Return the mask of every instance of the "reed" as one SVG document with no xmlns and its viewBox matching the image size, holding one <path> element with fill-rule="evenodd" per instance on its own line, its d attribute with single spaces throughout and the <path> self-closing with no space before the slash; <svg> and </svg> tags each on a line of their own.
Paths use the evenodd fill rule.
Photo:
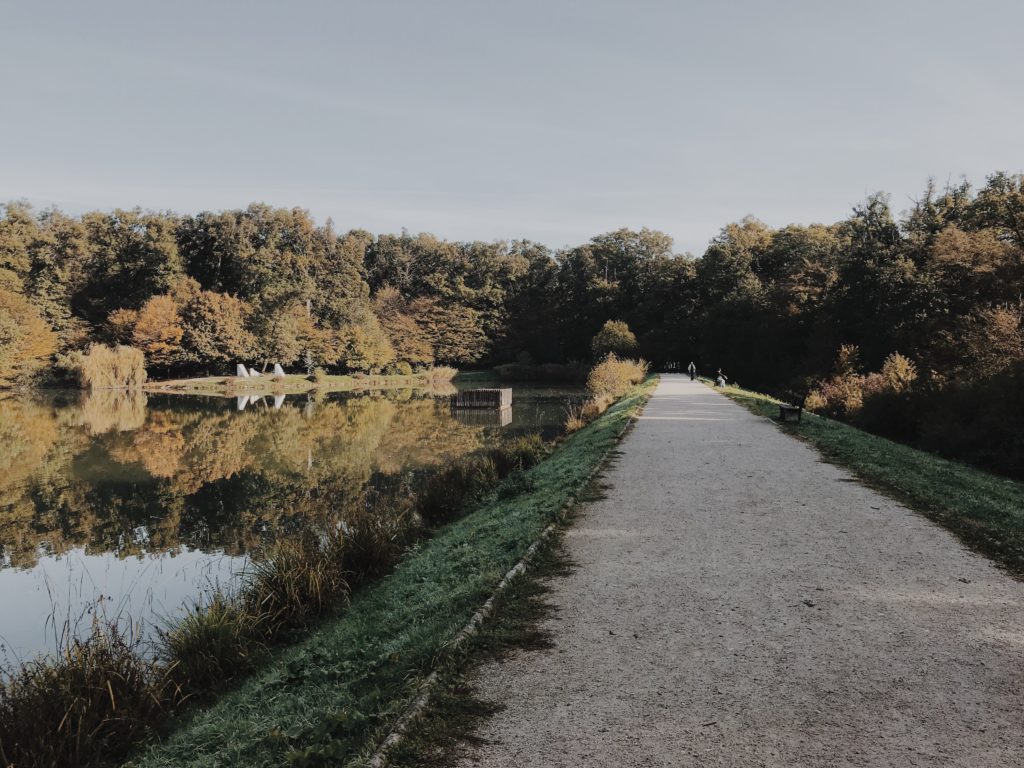
<svg viewBox="0 0 1024 768">
<path fill-rule="evenodd" d="M 100 344 L 92 344 L 86 353 L 74 353 L 70 359 L 70 366 L 82 387 L 92 389 L 140 389 L 146 381 L 145 357 L 142 351 L 133 347 L 119 345 L 113 348 Z"/>
<path fill-rule="evenodd" d="M 22 768 L 77 768 L 123 757 L 132 746 L 151 732 L 162 719 L 168 707 L 166 675 L 161 667 L 138 653 L 137 642 L 115 624 L 95 621 L 90 634 L 81 639 L 66 634 L 58 657 L 24 663 L 0 684 L 0 758 L 4 765 Z"/>
</svg>

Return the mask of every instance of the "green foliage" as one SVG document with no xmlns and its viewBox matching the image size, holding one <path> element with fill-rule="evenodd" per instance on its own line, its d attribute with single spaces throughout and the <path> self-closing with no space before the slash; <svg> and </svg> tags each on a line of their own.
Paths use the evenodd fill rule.
<svg viewBox="0 0 1024 768">
<path fill-rule="evenodd" d="M 616 355 L 622 357 L 630 356 L 636 353 L 638 346 L 636 337 L 625 322 L 608 320 L 594 337 L 591 343 L 591 349 L 594 359 L 600 360 L 609 355 Z"/>
</svg>

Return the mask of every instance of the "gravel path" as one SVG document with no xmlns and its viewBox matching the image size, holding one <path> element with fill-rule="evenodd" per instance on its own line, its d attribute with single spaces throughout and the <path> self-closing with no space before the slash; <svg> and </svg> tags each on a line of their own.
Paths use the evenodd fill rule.
<svg viewBox="0 0 1024 768">
<path fill-rule="evenodd" d="M 472 749 L 459 766 L 616 766 L 1024 766 L 1024 586 L 960 546 L 952 536 L 893 501 L 852 481 L 848 472 L 822 462 L 815 451 L 706 387 L 680 376 L 664 376 L 640 421 L 622 445 L 623 454 L 606 473 L 607 498 L 590 506 L 565 539 L 577 569 L 553 582 L 552 650 L 523 652 L 482 670 L 478 683 L 482 697 L 504 706 L 480 734 L 490 742 Z"/>
</svg>

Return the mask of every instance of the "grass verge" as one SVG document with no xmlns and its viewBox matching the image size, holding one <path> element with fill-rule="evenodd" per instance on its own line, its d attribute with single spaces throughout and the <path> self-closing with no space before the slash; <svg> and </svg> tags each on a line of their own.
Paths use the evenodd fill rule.
<svg viewBox="0 0 1024 768">
<path fill-rule="evenodd" d="M 148 747 L 129 764 L 136 768 L 253 766 L 355 766 L 384 735 L 433 668 L 444 659 L 446 645 L 541 532 L 582 488 L 607 451 L 613 446 L 653 385 L 652 380 L 618 402 L 600 417 L 561 444 L 552 455 L 528 471 L 511 476 L 472 513 L 439 531 L 403 560 L 393 573 L 355 596 L 344 615 L 323 625 L 304 642 L 278 652 L 266 666 L 208 708 L 191 714 L 164 742 Z"/>
<path fill-rule="evenodd" d="M 574 566 L 561 545 L 564 534 L 581 506 L 604 497 L 602 484 L 595 478 L 585 486 L 565 515 L 564 522 L 531 562 L 529 569 L 498 597 L 492 617 L 467 642 L 459 653 L 450 655 L 439 669 L 440 682 L 425 712 L 406 732 L 406 737 L 388 756 L 388 768 L 441 768 L 455 764 L 473 746 L 486 743 L 479 739 L 479 728 L 501 708 L 479 697 L 475 683 L 477 672 L 484 663 L 502 660 L 515 650 L 544 650 L 552 647 L 551 637 L 539 624 L 552 613 L 548 599 L 550 579 L 567 575 Z"/>
<path fill-rule="evenodd" d="M 1024 484 L 1005 478 L 879 437 L 840 422 L 805 412 L 801 423 L 779 423 L 780 428 L 816 447 L 829 461 L 847 468 L 869 485 L 889 494 L 952 532 L 970 548 L 989 557 L 1019 578 L 1024 578 Z M 733 387 L 725 387 L 723 393 L 755 414 L 778 420 L 778 401 L 768 396 Z"/>
</svg>

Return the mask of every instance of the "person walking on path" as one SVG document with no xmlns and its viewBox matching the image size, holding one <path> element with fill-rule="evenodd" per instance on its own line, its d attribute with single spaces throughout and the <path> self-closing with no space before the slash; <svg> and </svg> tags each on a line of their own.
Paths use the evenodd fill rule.
<svg viewBox="0 0 1024 768">
<path fill-rule="evenodd" d="M 716 376 L 716 386 L 720 387 L 724 387 L 728 381 L 720 368 L 718 368 Z"/>
<path fill-rule="evenodd" d="M 688 367 L 689 376 L 691 381 L 695 380 L 696 368 L 695 364 L 691 361 Z"/>
</svg>

